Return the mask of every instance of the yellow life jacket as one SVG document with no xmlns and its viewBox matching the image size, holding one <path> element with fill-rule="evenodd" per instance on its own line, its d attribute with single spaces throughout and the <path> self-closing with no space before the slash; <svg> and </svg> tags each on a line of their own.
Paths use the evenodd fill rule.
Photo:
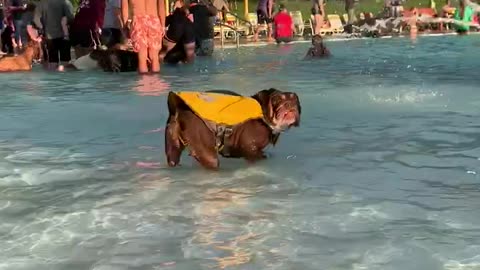
<svg viewBox="0 0 480 270">
<path fill-rule="evenodd" d="M 233 126 L 252 119 L 263 119 L 263 112 L 259 103 L 254 99 L 250 97 L 238 96 L 216 93 L 194 92 L 184 91 L 186 92 L 176 92 L 176 95 L 181 98 L 190 109 L 197 115 L 202 118 L 213 122 L 220 125 Z"/>
</svg>

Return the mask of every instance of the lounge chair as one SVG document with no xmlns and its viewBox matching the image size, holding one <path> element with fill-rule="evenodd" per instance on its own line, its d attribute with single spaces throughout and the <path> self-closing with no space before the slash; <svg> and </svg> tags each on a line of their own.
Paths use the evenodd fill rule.
<svg viewBox="0 0 480 270">
<path fill-rule="evenodd" d="M 253 35 L 253 30 L 254 30 L 251 24 L 247 21 L 246 20 L 239 17 L 235 14 L 231 13 L 227 13 L 225 17 L 225 20 L 226 24 L 232 26 L 235 30 L 243 35 L 248 35 L 252 33 Z"/>
<path fill-rule="evenodd" d="M 321 35 L 330 34 L 337 34 L 345 32 L 339 15 L 335 14 L 329 14 L 331 15 L 327 15 L 328 20 L 330 25 L 330 27 L 326 28 L 322 28 L 320 32 Z"/>
<path fill-rule="evenodd" d="M 348 14 L 344 13 L 342 16 L 343 20 L 343 24 L 344 26 L 348 24 Z"/>
<path fill-rule="evenodd" d="M 294 12 L 290 12 L 290 17 L 291 15 L 294 24 L 295 30 L 295 34 L 299 36 L 303 36 L 305 28 L 305 24 L 303 20 L 303 17 L 301 11 L 292 11 Z"/>
<path fill-rule="evenodd" d="M 225 17 L 225 20 L 226 24 L 233 25 L 237 25 L 237 18 L 233 15 L 229 13 L 227 13 Z"/>
<path fill-rule="evenodd" d="M 344 32 L 344 29 L 339 15 L 333 14 L 331 15 L 327 15 L 327 17 L 330 23 L 330 27 L 333 28 L 335 33 L 339 34 Z"/>
<path fill-rule="evenodd" d="M 309 19 L 304 21 L 304 31 L 307 30 L 309 31 L 312 36 L 313 36 L 314 31 L 313 24 L 311 20 L 312 19 Z M 302 18 L 303 20 L 303 17 Z"/>
<path fill-rule="evenodd" d="M 256 28 L 258 27 L 258 21 L 257 14 L 255 13 L 248 13 L 247 21 L 250 23 L 251 27 L 251 33 L 254 33 Z M 262 25 L 264 26 L 263 29 L 260 29 L 259 33 L 262 32 L 268 33 L 267 32 L 267 26 L 266 24 Z"/>
<path fill-rule="evenodd" d="M 215 38 L 219 38 L 223 35 L 224 38 L 229 39 L 234 39 L 236 34 L 234 30 L 226 26 L 222 27 L 219 25 L 215 25 L 214 28 L 214 36 Z"/>
<path fill-rule="evenodd" d="M 247 21 L 250 22 L 251 25 L 255 27 L 258 25 L 258 21 L 257 14 L 255 13 L 248 13 Z"/>
</svg>

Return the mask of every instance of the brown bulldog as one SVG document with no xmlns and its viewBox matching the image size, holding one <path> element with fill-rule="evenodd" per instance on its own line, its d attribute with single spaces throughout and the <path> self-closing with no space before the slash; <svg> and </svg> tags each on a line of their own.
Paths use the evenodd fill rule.
<svg viewBox="0 0 480 270">
<path fill-rule="evenodd" d="M 34 41 L 30 41 L 23 53 L 15 56 L 7 56 L 0 58 L 0 72 L 30 71 L 32 68 L 33 60 L 41 57 L 41 47 L 39 42 Z"/>
<path fill-rule="evenodd" d="M 218 154 L 228 158 L 238 158 L 242 157 L 251 162 L 266 158 L 263 151 L 266 146 L 277 143 L 280 133 L 292 127 L 300 125 L 301 106 L 297 94 L 290 92 L 284 92 L 274 89 L 260 91 L 251 97 L 245 97 L 230 91 L 184 92 L 169 92 L 168 101 L 169 116 L 166 124 L 165 137 L 165 149 L 168 165 L 174 167 L 178 165 L 183 150 L 188 147 L 190 153 L 203 167 L 216 170 L 219 166 Z"/>
</svg>

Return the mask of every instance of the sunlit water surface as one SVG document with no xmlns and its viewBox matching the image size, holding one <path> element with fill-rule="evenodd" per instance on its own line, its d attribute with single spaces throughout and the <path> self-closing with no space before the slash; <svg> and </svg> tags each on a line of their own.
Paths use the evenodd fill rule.
<svg viewBox="0 0 480 270">
<path fill-rule="evenodd" d="M 327 43 L 334 56 L 330 60 L 302 61 L 308 45 L 271 46 L 218 51 L 213 60 L 200 59 L 192 66 L 164 67 L 161 77 L 140 77 L 135 74 L 110 74 L 87 72 L 48 74 L 38 69 L 33 72 L 0 76 L 0 269 L 98 270 L 147 269 L 356 269 L 381 270 L 480 269 L 480 180 L 478 176 L 480 161 L 479 85 L 480 41 L 478 36 L 464 37 L 426 37 L 413 44 L 407 39 L 367 40 Z M 211 173 L 202 169 L 185 154 L 181 168 L 169 169 L 165 167 L 163 132 L 167 112 L 165 94 L 170 90 L 230 89 L 247 95 L 271 87 L 298 92 L 303 110 L 301 126 L 283 135 L 277 147 L 268 150 L 270 159 L 250 166 L 241 160 L 221 160 L 221 171 Z"/>
</svg>

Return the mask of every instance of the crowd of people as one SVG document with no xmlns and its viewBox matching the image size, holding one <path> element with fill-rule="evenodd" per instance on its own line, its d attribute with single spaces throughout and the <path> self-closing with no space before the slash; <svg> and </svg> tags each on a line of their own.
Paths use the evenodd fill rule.
<svg viewBox="0 0 480 270">
<path fill-rule="evenodd" d="M 94 50 L 105 49 L 134 51 L 138 57 L 138 71 L 142 73 L 149 72 L 159 72 L 162 60 L 169 63 L 190 62 L 197 56 L 211 56 L 214 50 L 214 25 L 218 12 L 217 6 L 223 12 L 228 11 L 228 7 L 223 0 L 216 0 L 212 3 L 201 0 L 191 0 L 187 6 L 182 0 L 177 0 L 171 14 L 166 14 L 165 4 L 164 0 L 82 0 L 75 12 L 70 0 L 41 0 L 35 3 L 24 3 L 20 0 L 0 0 L 0 28 L 2 32 L 2 54 L 18 54 L 22 52 L 29 41 L 41 42 L 43 50 L 43 59 L 49 69 L 64 70 L 72 60 L 72 48 L 76 59 L 89 54 Z"/>
<path fill-rule="evenodd" d="M 9 54 L 13 55 L 21 53 L 30 42 L 37 42 L 41 44 L 45 66 L 49 69 L 62 71 L 72 63 L 72 47 L 75 60 L 91 54 L 94 50 L 115 50 L 130 51 L 134 53 L 125 55 L 136 58 L 137 69 L 140 73 L 159 72 L 161 62 L 173 64 L 191 62 L 198 56 L 212 56 L 214 49 L 214 26 L 216 22 L 224 20 L 229 7 L 225 0 L 190 0 L 188 4 L 181 0 L 177 0 L 172 3 L 171 14 L 166 14 L 165 0 L 81 0 L 75 12 L 70 0 L 43 0 L 25 3 L 24 0 L 0 0 L 0 11 L 1 47 L 2 54 Z M 257 40 L 260 30 L 266 30 L 268 40 L 280 43 L 287 43 L 293 40 L 295 29 L 294 22 L 285 5 L 278 5 L 278 9 L 274 12 L 274 0 L 259 0 L 257 7 L 257 26 L 254 32 L 254 40 Z M 312 35 L 319 35 L 326 17 L 324 0 L 312 0 L 311 14 L 315 22 Z M 459 20 L 470 21 L 473 12 L 460 1 L 460 7 L 455 11 L 447 0 L 447 4 L 442 9 L 444 16 L 453 16 Z M 356 22 L 354 9 L 356 0 L 345 0 L 345 10 L 348 15 L 347 25 Z M 391 16 L 396 16 L 401 0 L 386 0 L 385 10 Z M 417 33 L 417 9 L 412 9 L 413 17 L 407 22 L 413 35 Z"/>
</svg>

